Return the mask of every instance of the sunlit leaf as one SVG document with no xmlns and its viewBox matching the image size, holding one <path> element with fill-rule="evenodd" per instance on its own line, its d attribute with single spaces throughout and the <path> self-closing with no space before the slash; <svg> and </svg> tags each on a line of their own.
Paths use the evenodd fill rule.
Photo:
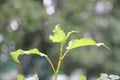
<svg viewBox="0 0 120 80">
<path fill-rule="evenodd" d="M 54 35 L 52 36 L 53 35 L 49 35 L 49 39 L 53 42 L 58 42 L 56 43 L 62 42 L 65 38 L 65 34 L 63 30 L 61 29 L 60 25 L 56 25 L 55 29 L 53 31 Z"/>
<path fill-rule="evenodd" d="M 36 54 L 40 55 L 40 54 L 39 50 L 35 48 L 36 49 L 27 50 L 29 51 L 24 51 L 25 54 Z"/>
<path fill-rule="evenodd" d="M 81 39 L 77 39 L 71 40 L 68 44 L 67 50 L 68 49 L 73 49 L 79 47 L 87 46 L 91 46 L 94 45 L 100 47 L 98 46 L 103 46 L 110 50 L 109 47 L 108 47 L 103 43 L 96 43 L 93 39 L 89 38 L 83 38 Z"/>
<path fill-rule="evenodd" d="M 32 54 L 36 54 L 42 56 L 46 56 L 46 55 L 42 53 L 36 48 L 35 49 L 31 49 L 26 51 L 24 51 L 20 49 L 15 52 L 12 52 L 10 53 L 12 57 L 15 62 L 20 63 L 18 57 L 23 54 L 29 54 L 27 55 Z"/>
<path fill-rule="evenodd" d="M 92 45 L 96 45 L 96 43 L 93 39 L 89 38 L 84 38 L 80 39 L 75 39 L 70 41 L 68 45 L 67 49 L 73 49 L 79 47 Z"/>
<path fill-rule="evenodd" d="M 26 80 L 39 80 L 38 75 L 36 74 L 30 77 L 24 79 Z"/>
<path fill-rule="evenodd" d="M 24 75 L 23 77 L 20 73 L 17 77 L 17 80 L 25 80 Z"/>
<path fill-rule="evenodd" d="M 24 54 L 23 51 L 24 50 L 19 49 L 15 52 L 12 52 L 10 53 L 12 57 L 15 62 L 19 63 L 19 60 L 18 59 L 19 55 Z"/>
<path fill-rule="evenodd" d="M 86 76 L 81 76 L 77 79 L 80 80 L 86 80 Z"/>
<path fill-rule="evenodd" d="M 31 49 L 27 51 L 24 51 L 24 54 L 36 54 L 42 56 L 47 56 L 45 54 L 40 52 L 37 48 L 33 48 L 35 49 Z"/>
</svg>

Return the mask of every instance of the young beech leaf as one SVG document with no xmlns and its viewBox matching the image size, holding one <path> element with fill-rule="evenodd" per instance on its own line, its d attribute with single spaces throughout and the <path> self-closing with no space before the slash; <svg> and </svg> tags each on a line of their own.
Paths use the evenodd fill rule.
<svg viewBox="0 0 120 80">
<path fill-rule="evenodd" d="M 86 76 L 81 76 L 77 79 L 80 80 L 86 80 Z"/>
<path fill-rule="evenodd" d="M 63 30 L 61 29 L 60 25 L 56 25 L 55 29 L 53 31 L 54 35 L 52 36 L 53 35 L 49 35 L 49 39 L 53 42 L 58 42 L 56 43 L 62 42 L 65 38 L 65 34 Z"/>
<path fill-rule="evenodd" d="M 40 53 L 38 49 L 36 48 L 26 51 L 24 51 L 24 54 L 36 54 L 40 55 Z"/>
<path fill-rule="evenodd" d="M 72 40 L 68 43 L 68 45 L 67 49 L 73 49 L 79 47 L 88 46 L 95 45 L 99 47 L 99 46 L 103 46 L 110 50 L 109 47 L 108 47 L 103 43 L 96 43 L 93 39 L 89 38 L 84 38 L 80 39 L 76 39 Z"/>
<path fill-rule="evenodd" d="M 19 49 L 15 52 L 11 52 L 10 54 L 12 57 L 12 58 L 15 62 L 19 63 L 18 57 L 20 56 L 18 55 L 24 54 L 23 51 L 24 50 Z"/>
<path fill-rule="evenodd" d="M 23 77 L 20 73 L 17 77 L 17 80 L 25 80 L 24 75 Z"/>
<path fill-rule="evenodd" d="M 96 43 L 93 39 L 89 38 L 83 38 L 81 39 L 77 39 L 71 40 L 68 44 L 67 50 L 68 49 L 73 49 L 79 47 L 92 45 L 96 45 Z"/>
<path fill-rule="evenodd" d="M 29 51 L 24 51 L 20 49 L 15 52 L 12 52 L 10 53 L 12 57 L 15 62 L 20 63 L 18 57 L 22 54 L 29 54 L 27 55 L 32 54 L 36 54 L 42 56 L 46 56 L 46 55 L 42 53 L 36 48 L 35 49 L 27 50 Z"/>
<path fill-rule="evenodd" d="M 25 55 L 26 54 L 36 54 L 42 56 L 47 56 L 45 54 L 40 52 L 37 48 L 32 49 L 27 51 L 23 51 Z"/>
</svg>

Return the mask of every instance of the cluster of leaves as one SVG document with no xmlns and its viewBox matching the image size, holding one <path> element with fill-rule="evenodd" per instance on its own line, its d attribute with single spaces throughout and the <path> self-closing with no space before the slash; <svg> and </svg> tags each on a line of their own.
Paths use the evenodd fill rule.
<svg viewBox="0 0 120 80">
<path fill-rule="evenodd" d="M 86 46 L 102 46 L 100 45 L 104 46 L 109 49 L 104 43 L 97 43 L 91 38 L 85 38 L 77 39 L 73 39 L 69 41 L 68 42 L 68 46 L 66 47 L 66 51 L 64 52 L 63 50 L 67 41 L 71 34 L 76 33 L 78 32 L 76 31 L 71 31 L 66 34 L 65 33 L 61 28 L 60 25 L 56 25 L 55 29 L 53 31 L 54 34 L 53 35 L 49 35 L 49 39 L 54 43 L 61 43 L 60 51 L 59 55 L 60 55 L 57 67 L 56 70 L 52 62 L 49 57 L 45 54 L 41 52 L 36 48 L 25 51 L 20 49 L 16 50 L 18 51 L 12 52 L 11 51 L 11 55 L 14 61 L 18 63 L 20 63 L 18 58 L 19 58 L 20 55 L 25 54 L 29 55 L 30 54 L 36 54 L 42 57 L 45 57 L 47 59 L 51 66 L 53 70 L 55 76 L 55 80 L 57 80 L 57 76 L 59 72 L 61 64 L 64 58 L 69 51 L 76 48 Z M 26 79 L 21 75 L 18 75 L 18 80 L 28 80 Z M 35 77 L 36 78 L 36 75 L 34 75 Z M 36 80 L 37 80 L 37 79 L 33 79 Z M 31 78 L 33 78 L 32 76 Z M 80 78 L 81 80 L 81 77 Z"/>
</svg>

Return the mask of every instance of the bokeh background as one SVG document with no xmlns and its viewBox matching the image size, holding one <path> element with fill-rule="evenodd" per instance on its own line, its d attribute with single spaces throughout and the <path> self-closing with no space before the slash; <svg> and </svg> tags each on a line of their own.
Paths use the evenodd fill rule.
<svg viewBox="0 0 120 80">
<path fill-rule="evenodd" d="M 19 72 L 25 76 L 26 76 L 30 75 L 36 72 L 38 73 L 40 80 L 49 80 L 49 77 L 53 74 L 52 70 L 47 61 L 43 58 L 33 55 L 28 56 L 26 55 L 21 55 L 19 58 L 22 64 L 18 64 L 13 61 L 10 56 L 10 52 L 22 48 L 20 49 L 26 50 L 34 48 L 38 48 L 41 52 L 46 53 L 51 58 L 54 63 L 55 67 L 56 66 L 59 54 L 59 47 L 56 47 L 60 44 L 53 44 L 48 38 L 49 34 L 51 34 L 56 24 L 61 24 L 62 29 L 66 32 L 73 30 L 76 30 L 80 32 L 71 36 L 71 39 L 77 38 L 90 37 L 97 41 L 98 42 L 103 42 L 111 49 L 110 51 L 105 48 L 101 47 L 94 47 L 96 46 L 78 48 L 74 50 L 71 51 L 66 57 L 61 68 L 60 75 L 61 76 L 69 77 L 69 79 L 67 80 L 77 80 L 76 77 L 83 74 L 87 76 L 89 80 L 95 80 L 95 78 L 99 76 L 100 73 L 116 74 L 119 75 L 120 73 L 120 0 L 0 0 L 0 80 L 16 80 L 16 77 Z"/>
</svg>

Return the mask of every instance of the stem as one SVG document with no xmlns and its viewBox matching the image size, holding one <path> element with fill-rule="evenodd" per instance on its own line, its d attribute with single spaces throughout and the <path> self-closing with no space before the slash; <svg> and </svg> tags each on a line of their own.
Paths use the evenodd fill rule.
<svg viewBox="0 0 120 80">
<path fill-rule="evenodd" d="M 64 58 L 67 54 L 69 51 L 68 49 L 63 55 L 62 58 L 63 60 Z"/>
<path fill-rule="evenodd" d="M 46 54 L 45 58 L 47 59 L 51 66 L 55 74 L 55 72 L 56 72 L 52 62 L 48 56 Z"/>
<path fill-rule="evenodd" d="M 59 61 L 62 56 L 63 49 L 64 45 L 64 42 L 61 43 L 60 52 L 60 54 Z"/>
<path fill-rule="evenodd" d="M 58 62 L 58 65 L 55 73 L 55 80 L 57 80 L 57 77 L 58 77 L 58 73 L 60 69 L 60 68 L 62 61 L 66 55 L 69 52 L 69 50 L 66 51 L 63 56 L 62 55 L 59 57 L 59 62 Z M 61 54 L 62 54 L 62 53 Z"/>
<path fill-rule="evenodd" d="M 55 74 L 55 80 L 57 80 L 58 75 L 62 61 L 62 55 L 64 43 L 63 41 L 61 44 L 60 50 L 60 54 L 58 63 L 54 76 Z"/>
<path fill-rule="evenodd" d="M 57 68 L 55 74 L 55 80 L 57 80 L 59 69 L 60 71 L 60 67 L 62 62 L 62 58 L 59 58 L 59 60 Z"/>
</svg>

